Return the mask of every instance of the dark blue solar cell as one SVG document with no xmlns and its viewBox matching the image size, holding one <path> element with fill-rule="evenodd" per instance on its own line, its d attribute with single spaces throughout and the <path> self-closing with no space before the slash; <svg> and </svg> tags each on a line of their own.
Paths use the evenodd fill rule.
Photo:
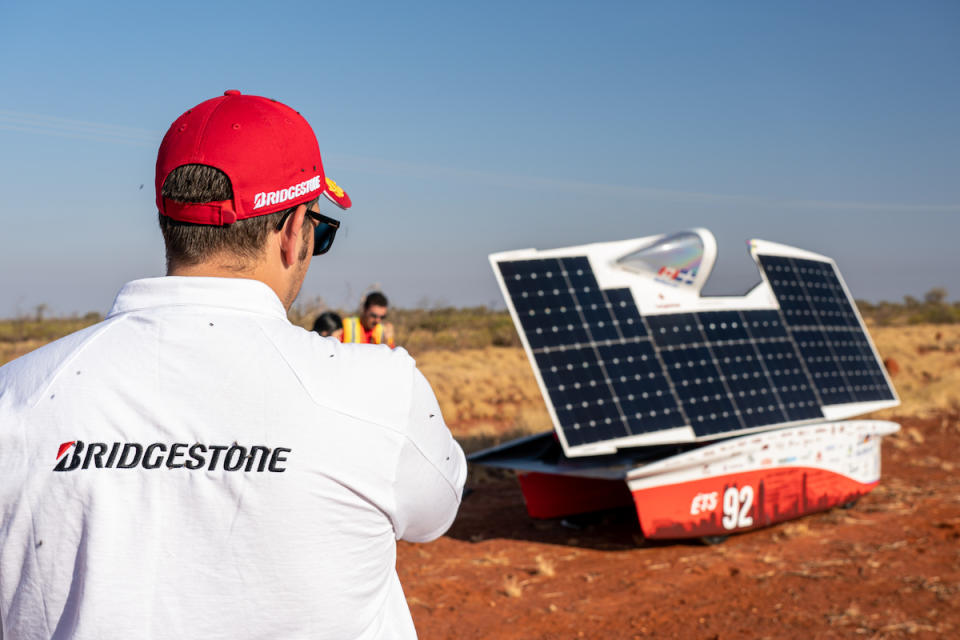
<svg viewBox="0 0 960 640">
<path fill-rule="evenodd" d="M 605 368 L 613 382 L 618 382 L 628 384 L 640 383 L 655 377 L 663 378 L 663 369 L 651 344 L 647 341 L 640 341 L 598 347 L 598 351 Z"/>
<path fill-rule="evenodd" d="M 555 307 L 547 307 L 525 311 L 517 310 L 521 324 L 532 348 L 552 347 L 564 344 L 574 344 L 587 342 L 587 335 L 582 326 L 579 316 L 573 309 L 574 303 L 572 299 L 566 300 L 560 299 Z"/>
<path fill-rule="evenodd" d="M 836 358 L 843 369 L 856 366 L 863 359 L 863 354 L 860 349 L 856 333 L 845 330 L 831 329 L 826 329 L 823 333 L 825 340 L 829 343 Z"/>
<path fill-rule="evenodd" d="M 600 347 L 599 351 L 619 404 L 628 421 L 629 430 L 632 435 L 685 425 L 685 421 L 651 344 L 644 341 Z"/>
<path fill-rule="evenodd" d="M 509 280 L 519 271 L 525 268 L 524 264 L 530 261 L 506 261 L 497 263 L 497 268 L 505 281 Z"/>
<path fill-rule="evenodd" d="M 548 259 L 500 263 L 501 271 L 525 335 L 532 349 L 571 344 L 587 343 L 589 339 L 578 311 L 576 301 L 570 294 L 558 260 Z"/>
<path fill-rule="evenodd" d="M 576 322 L 568 323 L 578 325 L 578 336 L 580 328 L 590 337 L 586 338 L 595 342 L 620 339 L 608 301 L 598 286 L 589 262 L 584 256 L 575 258 L 563 258 L 553 261 L 559 268 L 554 275 L 562 280 L 559 286 L 567 297 L 563 299 L 563 306 L 568 307 L 577 313 Z M 554 304 L 560 304 L 558 299 Z"/>
<path fill-rule="evenodd" d="M 758 257 L 762 268 L 768 275 L 784 271 L 792 271 L 792 264 L 789 258 L 780 256 L 764 255 L 760 255 Z"/>
<path fill-rule="evenodd" d="M 837 360 L 823 331 L 816 329 L 794 329 L 793 334 L 801 355 L 812 377 L 822 402 L 826 405 L 855 402 L 854 398 Z"/>
<path fill-rule="evenodd" d="M 849 298 L 840 281 L 835 269 L 830 265 L 825 265 L 829 267 L 829 271 L 825 273 L 825 279 L 827 283 L 843 312 L 846 326 L 863 330 L 858 316 L 850 302 Z"/>
<path fill-rule="evenodd" d="M 706 393 L 702 396 L 685 398 L 684 407 L 692 427 L 697 437 L 711 436 L 731 431 L 736 431 L 744 428 L 744 423 L 740 421 L 729 398 L 722 395 L 723 389 L 721 387 L 714 389 L 703 389 Z M 709 391 L 717 391 L 712 396 Z M 709 399 L 703 401 L 704 397 Z"/>
<path fill-rule="evenodd" d="M 618 438 L 627 435 L 627 428 L 614 400 L 613 390 L 592 346 L 536 353 L 535 357 L 550 398 L 569 443 L 576 439 L 581 443 Z"/>
<path fill-rule="evenodd" d="M 620 331 L 625 339 L 643 337 L 648 335 L 645 326 L 629 289 L 613 289 L 605 291 L 606 296 L 612 307 L 612 311 Z"/>
<path fill-rule="evenodd" d="M 585 257 L 566 257 L 558 259 L 563 271 L 563 275 L 578 292 L 585 291 L 596 291 L 600 289 L 597 283 L 588 259 Z"/>
<path fill-rule="evenodd" d="M 661 348 L 675 346 L 703 343 L 704 339 L 699 329 L 697 320 L 694 314 L 684 314 L 656 315 L 645 317 L 650 328 L 651 335 L 656 345 Z"/>
<path fill-rule="evenodd" d="M 620 339 L 620 334 L 614 321 L 611 306 L 600 291 L 584 296 L 577 296 L 585 322 L 588 326 L 587 330 L 595 342 L 607 341 Z"/>
<path fill-rule="evenodd" d="M 587 415 L 582 415 L 582 420 L 574 423 L 572 431 L 586 431 L 587 433 L 581 434 L 587 442 L 596 442 L 616 439 L 624 437 L 628 434 L 624 420 L 617 406 L 611 403 L 606 403 L 595 408 Z M 567 429 L 564 433 L 569 433 L 571 429 Z"/>
<path fill-rule="evenodd" d="M 834 299 L 828 298 L 821 296 L 816 296 L 812 301 L 815 308 L 817 319 L 817 324 L 824 327 L 831 328 L 847 328 L 848 326 L 846 314 Z"/>
<path fill-rule="evenodd" d="M 590 347 L 569 347 L 562 349 L 535 352 L 535 357 L 545 383 L 551 392 L 555 389 L 562 393 L 570 394 L 581 400 L 588 399 L 588 395 L 594 399 L 598 396 L 592 390 L 597 388 L 596 381 L 605 378 L 597 363 L 596 352 Z"/>
<path fill-rule="evenodd" d="M 711 376 L 715 378 L 720 377 L 709 350 L 704 346 L 691 346 L 689 347 L 679 347 L 668 350 L 662 351 L 661 355 L 668 374 L 675 381 Z"/>
<path fill-rule="evenodd" d="M 836 356 L 838 366 L 842 372 L 854 397 L 859 402 L 892 399 L 893 395 L 866 340 L 862 333 L 842 330 L 825 331 L 826 338 Z"/>
<path fill-rule="evenodd" d="M 698 436 L 715 434 L 723 431 L 741 429 L 744 425 L 738 418 L 710 352 L 705 346 L 675 348 L 661 353 L 668 375 L 672 381 L 683 410 L 691 425 Z"/>
<path fill-rule="evenodd" d="M 760 262 L 786 319 L 789 326 L 813 324 L 815 319 L 813 310 L 808 300 L 805 292 L 789 258 L 766 256 L 760 256 Z"/>
<path fill-rule="evenodd" d="M 565 409 L 566 422 L 561 422 L 563 431 L 568 443 L 574 446 L 581 444 L 617 439 L 623 437 L 626 433 L 624 422 L 616 406 L 612 404 L 604 404 L 590 407 L 583 407 L 577 404 L 567 414 Z"/>
<path fill-rule="evenodd" d="M 504 263 L 499 263 L 504 282 L 512 297 L 524 291 L 534 290 L 546 279 L 550 279 L 554 273 L 559 277 L 560 273 L 560 262 L 555 259 L 539 259 L 537 260 L 528 260 Z M 547 277 L 548 272 L 551 276 Z"/>
<path fill-rule="evenodd" d="M 774 263 L 769 263 L 767 273 L 788 323 L 793 326 L 817 325 L 830 327 L 837 326 L 861 327 L 831 264 L 823 262 L 803 259 L 781 259 Z M 767 260 L 761 260 L 762 264 L 767 264 Z"/>
<path fill-rule="evenodd" d="M 782 407 L 789 421 L 797 421 L 823 417 L 819 402 L 814 390 L 812 380 L 808 376 L 792 342 L 784 341 L 772 341 L 758 343 L 756 348 L 760 355 L 775 392 L 780 399 Z"/>
<path fill-rule="evenodd" d="M 771 379 L 768 375 L 761 358 L 750 343 L 742 344 L 717 345 L 711 347 L 734 404 L 741 413 L 741 419 L 747 427 L 755 427 L 763 425 L 790 421 L 783 411 Z"/>
<path fill-rule="evenodd" d="M 739 311 L 718 311 L 714 312 L 700 312 L 695 314 L 700 323 L 702 330 L 708 341 L 712 343 L 720 341 L 743 340 L 749 340 L 749 335 Z"/>
<path fill-rule="evenodd" d="M 748 332 L 752 340 L 784 338 L 788 337 L 787 331 L 782 322 L 779 310 L 753 310 L 749 311 L 742 311 L 741 315 Z"/>
<path fill-rule="evenodd" d="M 804 296 L 789 295 L 782 298 L 778 298 L 781 304 L 781 308 L 788 327 L 807 326 L 816 325 L 817 319 L 814 311 Z"/>
</svg>

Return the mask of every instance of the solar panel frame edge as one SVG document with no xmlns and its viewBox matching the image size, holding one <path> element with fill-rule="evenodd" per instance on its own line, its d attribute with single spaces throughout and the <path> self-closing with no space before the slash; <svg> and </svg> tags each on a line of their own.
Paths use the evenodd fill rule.
<svg viewBox="0 0 960 640">
<path fill-rule="evenodd" d="M 759 240 L 750 240 L 750 252 L 761 276 L 762 282 L 776 301 L 778 309 L 782 309 L 766 270 L 761 262 L 761 257 L 765 256 L 821 262 L 830 266 L 859 324 L 859 328 L 865 337 L 880 371 L 892 396 L 892 399 L 833 404 L 821 404 L 821 410 L 826 420 L 838 420 L 898 406 L 900 399 L 862 316 L 835 260 L 829 257 L 785 245 Z M 792 335 L 789 324 L 785 324 Z"/>
</svg>

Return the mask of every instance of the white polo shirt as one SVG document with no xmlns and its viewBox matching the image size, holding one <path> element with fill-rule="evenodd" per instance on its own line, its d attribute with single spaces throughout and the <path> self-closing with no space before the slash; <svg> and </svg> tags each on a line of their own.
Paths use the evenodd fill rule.
<svg viewBox="0 0 960 640">
<path fill-rule="evenodd" d="M 105 321 L 50 344 L 0 368 L 0 638 L 407 638 L 416 636 L 395 567 L 396 539 L 423 542 L 440 536 L 455 518 L 466 474 L 465 457 L 444 423 L 433 392 L 405 350 L 369 345 L 346 345 L 291 325 L 275 292 L 258 280 L 168 277 L 128 282 Z"/>
</svg>

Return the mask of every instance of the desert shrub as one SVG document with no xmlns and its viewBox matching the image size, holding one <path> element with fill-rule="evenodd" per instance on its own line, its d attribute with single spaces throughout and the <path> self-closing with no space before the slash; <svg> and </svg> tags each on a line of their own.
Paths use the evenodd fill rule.
<svg viewBox="0 0 960 640">
<path fill-rule="evenodd" d="M 390 315 L 396 329 L 397 341 L 413 353 L 434 349 L 452 350 L 492 346 L 519 346 L 520 342 L 508 312 L 492 310 L 486 307 L 461 308 L 445 307 L 436 309 L 390 309 Z"/>
<path fill-rule="evenodd" d="M 934 287 L 923 296 L 923 301 L 909 295 L 905 296 L 902 303 L 894 303 L 883 301 L 875 304 L 860 300 L 856 301 L 857 306 L 864 319 L 874 326 L 897 326 L 928 323 L 939 324 L 960 322 L 960 302 L 947 303 L 947 290 L 942 287 Z"/>
<path fill-rule="evenodd" d="M 34 341 L 48 342 L 100 322 L 103 318 L 99 313 L 91 312 L 82 316 L 56 317 L 20 316 L 12 319 L 0 320 L 0 342 L 11 343 L 15 342 Z"/>
</svg>

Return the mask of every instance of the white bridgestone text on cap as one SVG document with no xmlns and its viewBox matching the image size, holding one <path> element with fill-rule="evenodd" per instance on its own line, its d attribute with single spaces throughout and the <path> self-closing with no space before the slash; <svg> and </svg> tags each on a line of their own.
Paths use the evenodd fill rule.
<svg viewBox="0 0 960 640">
<path fill-rule="evenodd" d="M 293 186 L 271 192 L 260 192 L 255 195 L 254 210 L 267 206 L 281 203 L 296 198 L 312 191 L 321 190 L 321 179 L 318 174 L 310 179 Z"/>
</svg>

